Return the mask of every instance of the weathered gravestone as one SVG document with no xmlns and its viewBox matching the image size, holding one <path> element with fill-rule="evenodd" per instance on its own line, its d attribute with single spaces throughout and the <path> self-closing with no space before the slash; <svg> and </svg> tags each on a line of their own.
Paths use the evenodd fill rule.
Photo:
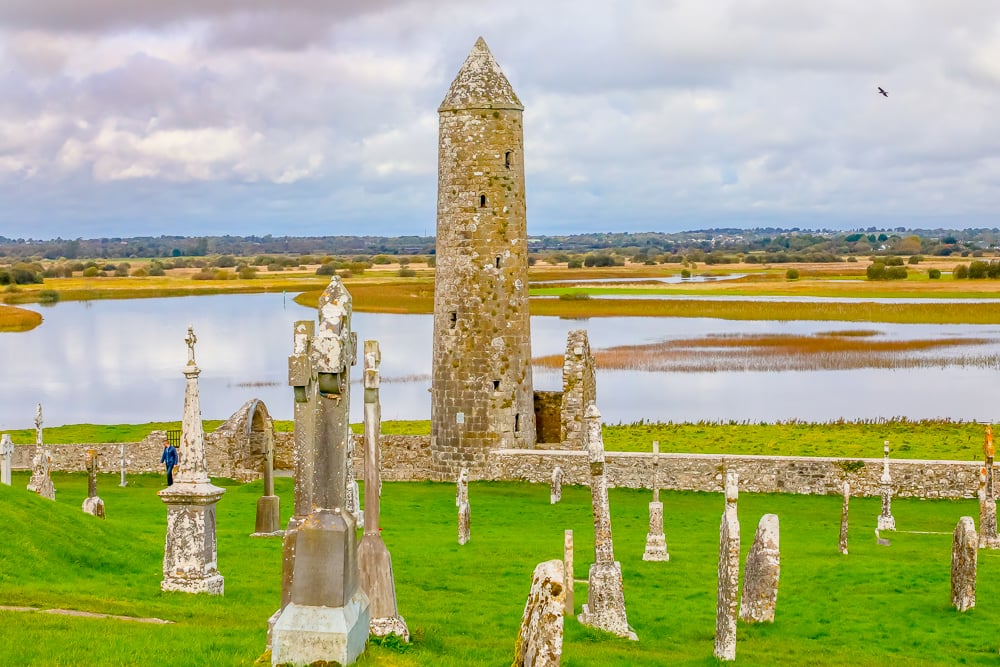
<svg viewBox="0 0 1000 667">
<path fill-rule="evenodd" d="M 405 641 L 410 641 L 408 628 L 398 610 L 391 556 L 381 536 L 380 519 L 380 497 L 381 485 L 379 447 L 380 425 L 380 403 L 379 398 L 380 376 L 380 353 L 377 341 L 368 340 L 364 342 L 364 427 L 365 463 L 365 490 L 364 533 L 358 547 L 360 585 L 370 600 L 370 634 L 383 637 L 393 633 Z"/>
<path fill-rule="evenodd" d="M 557 466 L 553 470 L 550 483 L 550 504 L 556 504 L 561 501 L 562 483 L 562 479 L 563 473 L 561 467 Z"/>
<path fill-rule="evenodd" d="M 967 516 L 960 519 L 954 531 L 951 567 L 951 603 L 960 613 L 975 607 L 976 601 L 976 586 L 978 547 L 978 540 L 973 519 Z"/>
<path fill-rule="evenodd" d="M 719 659 L 725 661 L 735 661 L 739 575 L 740 537 L 740 527 L 737 515 L 738 485 L 738 477 L 736 473 L 727 473 L 725 477 L 725 509 L 721 519 L 717 593 L 717 610 L 714 655 Z"/>
<path fill-rule="evenodd" d="M 55 501 L 55 488 L 50 476 L 50 470 L 51 458 L 48 451 L 44 448 L 42 427 L 43 421 L 42 406 L 39 402 L 36 409 L 35 423 L 36 427 L 36 441 L 35 452 L 32 463 L 32 475 L 26 489 L 34 492 L 41 496 Z"/>
<path fill-rule="evenodd" d="M 992 429 L 991 425 L 987 424 L 985 428 L 985 436 L 983 449 L 984 451 L 984 462 L 987 477 L 986 482 L 986 486 L 987 492 L 990 498 L 995 498 L 994 475 L 994 457 L 995 453 Z"/>
<path fill-rule="evenodd" d="M 747 555 L 739 618 L 744 621 L 754 623 L 774 621 L 780 571 L 779 522 L 778 516 L 774 514 L 766 514 L 760 519 L 753 543 Z"/>
<path fill-rule="evenodd" d="M 610 510 L 605 471 L 605 453 L 601 431 L 601 416 L 595 404 L 591 403 L 585 412 L 585 444 L 589 453 L 594 530 L 595 563 L 590 566 L 589 577 L 588 602 L 584 604 L 578 619 L 580 623 L 592 626 L 631 640 L 637 640 L 637 636 L 628 625 L 624 596 L 621 564 L 614 560 Z"/>
<path fill-rule="evenodd" d="M 978 548 L 983 549 L 1000 549 L 1000 536 L 998 536 L 996 501 L 988 492 L 987 479 L 987 468 L 981 468 L 978 495 L 980 506 L 980 520 L 978 538 Z"/>
<path fill-rule="evenodd" d="M 290 537 L 295 545 L 284 554 L 292 559 L 289 598 L 271 628 L 272 664 L 308 664 L 319 661 L 352 664 L 365 648 L 369 634 L 369 600 L 359 584 L 354 516 L 346 510 L 347 452 L 350 437 L 349 416 L 350 367 L 355 359 L 356 337 L 351 330 L 351 298 L 338 276 L 334 276 L 318 301 L 319 323 L 314 336 L 302 338 L 309 328 L 296 323 L 294 353 L 289 359 L 289 382 L 294 389 L 297 418 L 311 423 L 304 425 L 301 442 L 297 437 L 296 446 L 308 450 L 296 465 L 296 475 L 303 474 L 303 508 L 297 493 L 296 512 L 305 510 L 308 514 L 286 533 L 286 548 Z M 299 404 L 305 404 L 305 412 L 298 410 Z"/>
<path fill-rule="evenodd" d="M 120 445 L 120 480 L 119 487 L 123 488 L 127 486 L 126 471 L 126 467 L 129 462 L 126 456 L 126 451 L 124 443 Z"/>
<path fill-rule="evenodd" d="M 848 555 L 848 523 L 849 513 L 850 491 L 850 484 L 845 481 L 843 485 L 843 497 L 841 521 L 840 527 L 839 548 L 840 553 L 844 555 Z"/>
<path fill-rule="evenodd" d="M 84 512 L 101 518 L 105 518 L 105 505 L 102 499 L 97 495 L 97 476 L 98 466 L 97 453 L 95 449 L 88 449 L 86 456 L 86 466 L 88 473 L 88 497 L 83 501 L 82 508 Z"/>
<path fill-rule="evenodd" d="M 564 567 L 565 601 L 565 614 L 573 615 L 575 609 L 574 590 L 574 555 L 573 530 L 564 530 L 564 556 L 563 561 Z"/>
<path fill-rule="evenodd" d="M 889 470 L 889 442 L 884 440 L 884 451 L 883 470 L 880 480 L 880 491 L 882 503 L 881 508 L 881 512 L 878 518 L 877 531 L 887 530 L 894 531 L 896 528 L 895 520 L 891 510 L 892 494 L 892 481 Z"/>
<path fill-rule="evenodd" d="M 198 384 L 200 369 L 196 366 L 194 349 L 197 339 L 190 325 L 185 339 L 188 349 L 188 361 L 183 371 L 186 381 L 178 469 L 172 485 L 158 492 L 168 510 L 161 590 L 222 595 L 224 591 L 224 577 L 218 572 L 216 530 L 216 504 L 226 490 L 212 485 L 208 475 Z"/>
<path fill-rule="evenodd" d="M 273 465 L 274 453 L 274 440 L 268 437 L 264 442 L 263 473 L 264 490 L 262 495 L 258 500 L 256 509 L 255 530 L 251 537 L 277 537 L 283 535 L 280 522 L 280 498 L 274 492 L 274 469 Z"/>
<path fill-rule="evenodd" d="M 653 468 L 652 477 L 653 499 L 649 504 L 649 525 L 643 557 L 643 561 L 669 561 L 669 556 L 663 528 L 663 506 L 659 498 L 658 472 L 659 460 L 659 441 L 653 441 Z"/>
<path fill-rule="evenodd" d="M 14 451 L 14 447 L 11 438 L 9 434 L 3 434 L 0 440 L 0 483 L 10 486 L 12 483 L 12 459 Z"/>
<path fill-rule="evenodd" d="M 551 560 L 538 564 L 534 570 L 531 587 L 526 603 L 516 644 L 513 667 L 556 667 L 560 666 L 563 640 L 565 595 L 564 576 L 564 564 L 558 560 Z"/>
<path fill-rule="evenodd" d="M 456 505 L 458 509 L 458 541 L 459 545 L 465 545 L 470 539 L 471 528 L 470 523 L 470 509 L 468 483 L 469 481 L 469 472 L 467 468 L 462 468 L 458 477 L 456 487 Z"/>
</svg>

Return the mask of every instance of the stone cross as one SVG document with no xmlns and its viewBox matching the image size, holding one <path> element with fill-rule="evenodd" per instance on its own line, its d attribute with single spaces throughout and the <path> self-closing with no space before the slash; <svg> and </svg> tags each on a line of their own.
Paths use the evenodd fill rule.
<svg viewBox="0 0 1000 667">
<path fill-rule="evenodd" d="M 550 504 L 556 504 L 561 501 L 562 481 L 563 472 L 560 466 L 556 466 L 553 470 L 551 477 L 550 488 Z"/>
<path fill-rule="evenodd" d="M 126 473 L 126 466 L 128 462 L 126 456 L 125 446 L 124 443 L 120 445 L 120 481 L 119 486 L 123 488 L 127 486 Z"/>
<path fill-rule="evenodd" d="M 780 570 L 779 520 L 776 514 L 766 514 L 760 519 L 753 543 L 747 555 L 739 616 L 740 620 L 751 623 L 774 622 Z"/>
<path fill-rule="evenodd" d="M 976 585 L 978 550 L 978 540 L 973 519 L 965 515 L 959 521 L 954 531 L 951 567 L 951 603 L 960 613 L 976 607 Z"/>
<path fill-rule="evenodd" d="M 986 474 L 986 488 L 989 498 L 995 498 L 994 477 L 994 456 L 995 452 L 994 448 L 992 428 L 988 423 L 985 430 L 984 451 Z"/>
<path fill-rule="evenodd" d="M 595 404 L 591 403 L 586 409 L 585 416 L 584 445 L 589 453 L 594 532 L 595 563 L 590 567 L 589 576 L 588 603 L 584 604 L 578 622 L 636 641 L 637 637 L 628 625 L 624 596 L 621 564 L 614 560 L 610 509 L 605 471 L 605 453 L 601 429 L 601 415 Z"/>
<path fill-rule="evenodd" d="M 365 462 L 364 533 L 358 548 L 360 586 L 368 596 L 370 603 L 370 633 L 377 636 L 396 635 L 404 641 L 409 641 L 409 631 L 404 619 L 399 614 L 394 582 L 391 555 L 382 539 L 380 525 L 380 494 L 381 484 L 379 442 L 380 434 L 380 353 L 378 341 L 367 339 L 364 343 L 364 432 Z"/>
<path fill-rule="evenodd" d="M 726 473 L 725 482 L 725 507 L 720 526 L 720 541 L 718 566 L 717 609 L 714 654 L 718 659 L 725 661 L 735 660 L 738 601 L 740 542 L 740 528 L 737 512 L 738 488 L 738 477 L 736 473 Z"/>
<path fill-rule="evenodd" d="M 891 508 L 892 494 L 892 482 L 889 470 L 889 442 L 884 440 L 884 450 L 883 471 L 880 480 L 880 489 L 882 501 L 880 516 L 878 518 L 877 531 L 890 530 L 894 531 L 896 528 L 895 520 L 892 514 Z"/>
<path fill-rule="evenodd" d="M 998 535 L 996 501 L 988 492 L 988 467 L 981 468 L 978 495 L 980 506 L 980 518 L 978 538 L 978 548 L 983 549 L 1000 549 L 1000 539 Z"/>
<path fill-rule="evenodd" d="M 670 561 L 663 529 L 663 506 L 659 499 L 658 471 L 659 461 L 659 441 L 653 441 L 653 470 L 652 477 L 653 499 L 649 504 L 649 527 L 646 538 L 645 550 L 642 559 L 646 561 Z"/>
<path fill-rule="evenodd" d="M 98 463 L 96 450 L 91 448 L 87 450 L 86 459 L 86 466 L 88 473 L 88 496 L 83 502 L 82 508 L 84 512 L 98 517 L 104 519 L 105 517 L 105 506 L 103 500 L 98 496 L 97 489 L 97 479 Z"/>
<path fill-rule="evenodd" d="M 262 496 L 258 499 L 255 523 L 255 530 L 250 537 L 275 537 L 283 535 L 280 525 L 280 498 L 274 493 L 274 473 L 273 469 L 274 449 L 273 437 L 268 433 L 264 445 L 263 476 L 264 487 Z"/>
<path fill-rule="evenodd" d="M 850 494 L 850 485 L 846 480 L 843 484 L 843 497 L 839 544 L 839 550 L 841 554 L 848 555 L 848 522 Z"/>
<path fill-rule="evenodd" d="M 296 322 L 293 354 L 289 359 L 289 380 L 296 402 L 295 418 L 313 422 L 295 442 L 305 450 L 295 470 L 311 488 L 296 498 L 296 510 L 308 513 L 286 532 L 285 555 L 291 557 L 288 601 L 271 620 L 272 664 L 309 664 L 319 661 L 352 664 L 363 651 L 369 636 L 369 599 L 359 584 L 355 518 L 346 508 L 347 459 L 349 448 L 350 369 L 356 357 L 356 336 L 351 329 L 352 300 L 340 278 L 334 275 L 318 302 L 318 323 L 312 336 L 306 337 L 307 328 Z"/>
<path fill-rule="evenodd" d="M 216 504 L 226 490 L 211 484 L 208 474 L 198 383 L 200 371 L 195 362 L 194 351 L 196 337 L 190 325 L 185 339 L 188 349 L 188 361 L 182 372 L 186 379 L 178 469 L 173 484 L 157 493 L 168 509 L 161 590 L 220 595 L 224 594 L 224 578 L 218 570 L 216 528 Z"/>
<path fill-rule="evenodd" d="M 32 475 L 27 486 L 28 490 L 48 499 L 55 500 L 55 488 L 50 476 L 50 469 L 51 459 L 49 453 L 44 447 L 42 426 L 43 422 L 42 406 L 39 402 L 36 409 L 35 423 L 36 429 L 36 439 L 35 452 L 32 463 Z"/>
<path fill-rule="evenodd" d="M 11 438 L 9 434 L 3 434 L 0 440 L 0 482 L 9 486 L 12 484 L 12 458 L 14 451 L 14 447 Z"/>
<path fill-rule="evenodd" d="M 470 525 L 470 509 L 468 483 L 469 479 L 469 470 L 466 468 L 462 468 L 457 481 L 456 496 L 456 505 L 458 508 L 458 541 L 459 545 L 465 545 L 470 539 L 471 526 Z"/>
<path fill-rule="evenodd" d="M 564 579 L 566 591 L 564 610 L 566 614 L 572 615 L 575 609 L 574 590 L 574 553 L 573 530 L 568 529 L 564 531 L 564 556 L 563 560 L 564 572 Z"/>
<path fill-rule="evenodd" d="M 550 560 L 537 565 L 533 574 L 531 586 L 522 617 L 520 629 L 515 647 L 513 667 L 558 667 L 561 663 L 564 623 L 565 588 L 563 563 L 558 560 Z"/>
</svg>

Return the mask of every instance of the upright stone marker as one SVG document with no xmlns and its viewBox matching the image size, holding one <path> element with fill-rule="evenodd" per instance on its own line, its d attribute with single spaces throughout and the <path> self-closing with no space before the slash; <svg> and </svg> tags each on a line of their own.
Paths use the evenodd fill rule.
<svg viewBox="0 0 1000 667">
<path fill-rule="evenodd" d="M 659 458 L 659 441 L 653 441 L 653 470 L 652 477 L 653 499 L 649 504 L 649 525 L 643 557 L 643 561 L 669 561 L 669 556 L 663 528 L 663 506 L 659 498 L 658 474 Z"/>
<path fill-rule="evenodd" d="M 575 610 L 574 589 L 574 551 L 573 530 L 569 529 L 564 531 L 564 556 L 563 560 L 564 572 L 564 579 L 566 592 L 565 599 L 565 613 L 569 615 L 573 615 Z"/>
<path fill-rule="evenodd" d="M 739 618 L 744 621 L 754 623 L 774 621 L 780 571 L 779 520 L 776 514 L 766 514 L 760 520 L 751 549 L 747 555 Z"/>
<path fill-rule="evenodd" d="M 960 613 L 975 607 L 976 601 L 976 585 L 978 550 L 978 540 L 973 519 L 965 515 L 959 521 L 954 531 L 951 570 L 951 603 Z"/>
<path fill-rule="evenodd" d="M 563 473 L 561 467 L 557 466 L 553 470 L 551 477 L 550 488 L 550 504 L 556 504 L 561 501 L 562 481 Z"/>
<path fill-rule="evenodd" d="M 9 434 L 3 434 L 0 440 L 0 483 L 10 486 L 12 483 L 12 460 L 14 448 L 11 438 Z"/>
<path fill-rule="evenodd" d="M 590 458 L 592 503 L 594 520 L 594 538 L 595 560 L 589 571 L 588 603 L 584 604 L 578 619 L 580 623 L 592 626 L 631 640 L 637 640 L 637 636 L 628 626 L 624 596 L 621 566 L 614 558 L 610 510 L 605 472 L 605 453 L 601 429 L 601 416 L 595 404 L 591 403 L 587 408 L 585 420 L 586 424 L 585 441 Z"/>
<path fill-rule="evenodd" d="M 123 442 L 120 446 L 120 481 L 119 486 L 124 489 L 127 485 L 126 472 L 127 461 L 126 456 L 125 444 Z"/>
<path fill-rule="evenodd" d="M 738 477 L 736 473 L 727 473 L 725 479 L 725 509 L 721 519 L 718 573 L 717 610 L 714 655 L 719 659 L 725 661 L 735 660 L 738 601 L 740 542 L 740 527 L 737 514 L 738 486 Z"/>
<path fill-rule="evenodd" d="M 515 650 L 513 667 L 558 667 L 561 663 L 562 646 L 563 642 L 565 593 L 563 564 L 558 560 L 551 560 L 538 564 L 534 571 L 531 586 L 523 614 Z"/>
<path fill-rule="evenodd" d="M 895 520 L 892 514 L 891 508 L 892 496 L 892 482 L 889 470 L 889 442 L 884 440 L 884 452 L 883 471 L 880 480 L 880 489 L 882 502 L 880 515 L 878 519 L 877 531 L 887 530 L 894 531 L 896 528 Z"/>
<path fill-rule="evenodd" d="M 984 452 L 986 475 L 986 487 L 988 495 L 991 499 L 995 498 L 994 475 L 994 454 L 995 454 L 992 429 L 991 425 L 987 424 L 985 429 Z"/>
<path fill-rule="evenodd" d="M 381 537 L 380 518 L 380 494 L 381 486 L 379 444 L 380 430 L 380 403 L 379 398 L 380 376 L 380 353 L 378 341 L 367 339 L 364 343 L 364 421 L 365 475 L 364 532 L 358 548 L 360 586 L 368 596 L 370 603 L 370 634 L 383 637 L 394 633 L 405 641 L 410 641 L 408 627 L 398 611 L 391 556 Z"/>
<path fill-rule="evenodd" d="M 311 339 L 303 341 L 298 335 L 305 330 L 296 324 L 295 353 L 290 360 L 290 379 L 297 404 L 304 403 L 312 410 L 312 424 L 304 433 L 312 441 L 300 443 L 312 450 L 302 474 L 312 477 L 309 513 L 295 528 L 289 601 L 280 612 L 271 630 L 272 664 L 292 663 L 298 665 L 322 661 L 352 664 L 364 650 L 369 634 L 369 600 L 359 585 L 354 517 L 346 509 L 347 451 L 350 437 L 349 414 L 350 368 L 355 359 L 356 338 L 351 329 L 351 298 L 338 276 L 334 276 L 320 298 L 318 308 L 319 325 Z M 296 418 L 305 417 L 296 409 Z"/>
<path fill-rule="evenodd" d="M 258 499 L 256 511 L 255 530 L 251 537 L 275 537 L 283 535 L 280 523 L 280 498 L 274 492 L 274 471 L 273 467 L 274 449 L 273 439 L 266 438 L 264 447 L 263 474 L 264 488 L 262 496 Z"/>
<path fill-rule="evenodd" d="M 55 488 L 50 476 L 50 469 L 51 459 L 48 451 L 44 448 L 42 427 L 43 423 L 42 405 L 38 403 L 36 410 L 35 422 L 36 428 L 36 443 L 32 466 L 32 475 L 26 489 L 34 492 L 41 496 L 55 501 Z"/>
<path fill-rule="evenodd" d="M 850 484 L 845 481 L 843 485 L 843 497 L 839 544 L 839 550 L 841 554 L 848 555 L 848 523 L 850 495 Z"/>
<path fill-rule="evenodd" d="M 996 502 L 994 498 L 989 495 L 987 483 L 988 477 L 987 468 L 981 468 L 978 495 L 980 506 L 980 519 L 978 539 L 978 548 L 983 549 L 1000 549 L 1000 535 L 998 537 Z"/>
<path fill-rule="evenodd" d="M 105 519 L 105 506 L 103 500 L 98 496 L 97 489 L 97 479 L 98 463 L 96 450 L 91 448 L 87 450 L 86 459 L 86 466 L 88 473 L 88 497 L 83 501 L 82 508 L 83 512 Z"/>
<path fill-rule="evenodd" d="M 458 541 L 459 545 L 465 545 L 470 539 L 471 534 L 470 517 L 470 509 L 468 483 L 469 481 L 469 472 L 467 468 L 462 468 L 457 481 L 456 490 L 456 505 L 458 509 Z"/>
<path fill-rule="evenodd" d="M 226 490 L 212 485 L 208 475 L 198 384 L 199 369 L 195 361 L 195 345 L 198 341 L 190 325 L 185 340 L 188 350 L 188 360 L 183 372 L 186 380 L 178 469 L 172 485 L 157 493 L 168 508 L 166 539 L 161 590 L 222 595 L 224 591 L 224 577 L 218 572 L 216 530 L 216 504 Z"/>
</svg>

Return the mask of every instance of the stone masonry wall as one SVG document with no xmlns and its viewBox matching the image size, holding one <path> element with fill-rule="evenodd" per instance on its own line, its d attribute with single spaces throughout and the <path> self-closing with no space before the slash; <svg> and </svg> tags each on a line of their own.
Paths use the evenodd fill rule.
<svg viewBox="0 0 1000 667">
<path fill-rule="evenodd" d="M 591 353 L 587 331 L 582 329 L 568 331 L 562 376 L 563 386 L 561 412 L 561 426 L 560 441 L 565 443 L 565 449 L 581 449 L 583 445 L 584 413 L 588 405 L 596 400 L 596 375 L 594 359 Z"/>
</svg>

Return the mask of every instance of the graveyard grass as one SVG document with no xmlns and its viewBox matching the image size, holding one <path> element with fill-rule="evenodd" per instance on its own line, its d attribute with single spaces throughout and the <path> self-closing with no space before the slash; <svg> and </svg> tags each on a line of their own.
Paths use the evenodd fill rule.
<svg viewBox="0 0 1000 667">
<path fill-rule="evenodd" d="M 86 475 L 55 474 L 56 503 L 25 492 L 28 473 L 17 472 L 12 487 L 0 486 L 0 518 L 6 526 L 0 569 L 0 604 L 66 609 L 172 620 L 171 625 L 0 611 L 0 634 L 7 664 L 86 665 L 252 665 L 264 652 L 267 619 L 277 607 L 280 593 L 280 539 L 249 539 L 261 484 L 238 485 L 217 479 L 228 490 L 218 505 L 219 566 L 226 579 L 225 597 L 197 596 L 159 591 L 166 510 L 156 495 L 163 477 L 132 475 L 127 488 L 118 488 L 116 475 L 100 475 L 99 491 L 109 510 L 106 522 L 84 514 L 79 507 L 86 493 Z M 892 547 L 876 547 L 873 533 L 879 498 L 852 499 L 849 557 L 838 554 L 840 497 L 741 494 L 739 504 L 744 561 L 760 515 L 773 512 L 780 516 L 782 565 L 775 624 L 738 627 L 737 661 L 743 665 L 913 665 L 996 664 L 1000 616 L 1000 552 L 980 551 L 978 607 L 962 615 L 949 608 L 951 531 L 961 515 L 979 516 L 976 501 L 895 500 L 892 506 L 899 528 L 928 533 L 889 533 Z M 561 504 L 550 506 L 548 485 L 472 482 L 472 540 L 464 547 L 457 546 L 454 484 L 384 483 L 382 515 L 383 536 L 392 554 L 399 604 L 415 640 L 407 651 L 371 646 L 358 665 L 509 665 L 534 565 L 562 555 L 563 529 L 575 530 L 575 579 L 585 580 L 593 555 L 590 495 L 587 487 L 565 486 Z M 610 493 L 616 558 L 622 562 L 628 618 L 641 641 L 620 640 L 567 619 L 563 663 L 569 667 L 616 665 L 712 665 L 718 530 L 723 503 L 721 494 L 663 492 L 669 563 L 642 562 L 650 492 L 615 488 Z M 291 511 L 291 479 L 277 479 L 284 523 Z M 577 613 L 586 596 L 586 583 L 576 584 Z"/>
</svg>

